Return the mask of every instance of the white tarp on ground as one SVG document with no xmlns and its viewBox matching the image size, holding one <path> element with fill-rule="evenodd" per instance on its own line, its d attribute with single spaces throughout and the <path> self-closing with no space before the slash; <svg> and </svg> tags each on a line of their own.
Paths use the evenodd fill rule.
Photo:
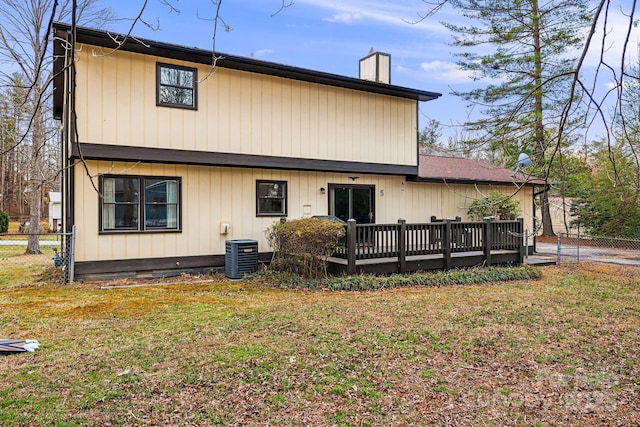
<svg viewBox="0 0 640 427">
<path fill-rule="evenodd" d="M 26 352 L 24 351 L 34 352 L 36 348 L 38 348 L 40 344 L 37 340 L 26 340 L 4 339 L 0 339 L 0 352 Z"/>
</svg>

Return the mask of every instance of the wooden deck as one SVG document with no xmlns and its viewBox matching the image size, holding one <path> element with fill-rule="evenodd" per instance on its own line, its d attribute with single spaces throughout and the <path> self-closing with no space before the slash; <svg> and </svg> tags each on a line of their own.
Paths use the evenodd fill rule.
<svg viewBox="0 0 640 427">
<path fill-rule="evenodd" d="M 406 224 L 404 220 L 399 220 L 397 224 L 364 224 L 358 225 L 353 221 L 349 221 L 345 242 L 334 255 L 328 259 L 328 269 L 333 274 L 388 274 L 409 272 L 510 264 L 515 265 L 523 263 L 524 252 L 523 221 L 519 219 L 515 221 L 497 221 L 489 220 L 478 222 L 445 221 L 420 224 Z"/>
</svg>

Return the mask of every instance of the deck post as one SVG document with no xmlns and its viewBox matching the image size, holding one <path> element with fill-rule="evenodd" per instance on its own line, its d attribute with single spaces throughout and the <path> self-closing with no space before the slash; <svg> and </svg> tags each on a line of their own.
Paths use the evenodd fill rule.
<svg viewBox="0 0 640 427">
<path fill-rule="evenodd" d="M 483 219 L 483 232 L 484 236 L 483 241 L 483 249 L 486 267 L 491 266 L 491 258 L 492 236 L 492 224 L 491 224 L 493 217 L 487 217 Z"/>
<path fill-rule="evenodd" d="M 399 223 L 397 238 L 398 256 L 400 273 L 403 274 L 406 272 L 406 254 L 407 250 L 406 245 L 406 219 L 398 219 L 398 225 Z"/>
<path fill-rule="evenodd" d="M 520 216 L 517 218 L 518 224 L 517 236 L 519 236 L 519 263 L 520 265 L 524 263 L 525 248 L 524 239 L 523 241 L 524 227 L 524 218 Z"/>
<path fill-rule="evenodd" d="M 444 230 L 442 238 L 442 247 L 443 251 L 444 263 L 445 270 L 450 270 L 452 266 L 451 251 L 452 240 L 451 237 L 451 227 L 450 220 L 446 219 L 444 222 Z"/>
<path fill-rule="evenodd" d="M 356 272 L 356 219 L 349 219 L 347 222 L 347 275 L 354 275 Z"/>
</svg>

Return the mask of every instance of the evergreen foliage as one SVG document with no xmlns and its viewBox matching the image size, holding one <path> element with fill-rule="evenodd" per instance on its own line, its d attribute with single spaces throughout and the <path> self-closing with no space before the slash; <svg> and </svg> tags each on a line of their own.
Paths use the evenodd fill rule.
<svg viewBox="0 0 640 427">
<path fill-rule="evenodd" d="M 4 211 L 0 209 L 0 233 L 5 233 L 8 231 L 9 223 L 9 218 L 8 214 Z"/>
<path fill-rule="evenodd" d="M 563 176 L 562 182 L 570 195 L 575 197 L 571 212 L 579 218 L 573 222 L 573 226 L 579 226 L 593 236 L 615 237 L 636 239 L 640 238 L 640 161 L 638 155 L 640 148 L 640 60 L 627 68 L 627 79 L 622 87 L 619 107 L 615 112 L 611 126 L 615 140 L 607 140 L 597 141 L 585 149 L 584 168 L 588 168 L 588 173 L 570 173 Z"/>
<path fill-rule="evenodd" d="M 264 281 L 273 286 L 288 288 L 325 289 L 335 291 L 364 291 L 399 288 L 404 287 L 432 287 L 474 285 L 507 281 L 537 279 L 541 277 L 540 269 L 529 265 L 524 265 L 516 267 L 500 267 L 465 269 L 429 272 L 421 272 L 403 275 L 397 274 L 388 276 L 360 275 L 333 277 L 322 279 L 306 279 L 295 275 L 276 272 L 267 272 Z"/>
<path fill-rule="evenodd" d="M 469 73 L 472 78 L 485 84 L 467 92 L 453 92 L 469 103 L 469 107 L 478 107 L 481 117 L 469 119 L 465 125 L 467 129 L 477 132 L 478 138 L 471 142 L 475 149 L 498 154 L 496 159 L 499 164 L 514 165 L 520 152 L 532 153 L 532 173 L 547 177 L 549 161 L 558 150 L 572 141 L 568 129 L 574 127 L 560 121 L 568 102 L 575 64 L 574 54 L 582 44 L 591 20 L 588 0 L 517 1 L 507 0 L 449 0 L 450 4 L 469 20 L 467 25 L 443 23 L 453 34 L 454 46 L 461 49 L 457 54 L 459 68 Z M 546 187 L 541 194 L 543 235 L 553 234 Z M 569 114 L 572 124 L 578 123 L 583 114 L 577 106 Z M 565 130 L 561 138 L 559 130 L 562 126 Z"/>
<path fill-rule="evenodd" d="M 482 199 L 475 200 L 468 208 L 467 213 L 471 219 L 478 221 L 486 217 L 493 217 L 500 220 L 514 220 L 519 215 L 520 209 L 519 202 L 513 198 L 496 191 L 491 191 L 488 196 Z"/>
<path fill-rule="evenodd" d="M 600 150 L 595 153 L 593 157 L 594 164 L 593 173 L 579 188 L 571 210 L 578 219 L 573 221 L 572 225 L 581 227 L 594 236 L 618 237 L 635 239 L 640 238 L 640 195 L 637 188 L 638 170 L 633 156 L 619 146 L 606 148 L 602 145 Z"/>
</svg>

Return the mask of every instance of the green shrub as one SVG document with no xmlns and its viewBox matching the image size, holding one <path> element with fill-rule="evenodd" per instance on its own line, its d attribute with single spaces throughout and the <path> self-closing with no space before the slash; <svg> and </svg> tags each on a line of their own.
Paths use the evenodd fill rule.
<svg viewBox="0 0 640 427">
<path fill-rule="evenodd" d="M 290 288 L 325 289 L 337 291 L 362 291 L 388 289 L 407 287 L 433 287 L 471 285 L 508 281 L 537 279 L 541 277 L 541 269 L 528 265 L 522 265 L 517 267 L 501 267 L 462 269 L 445 271 L 423 272 L 402 275 L 398 274 L 387 276 L 357 275 L 319 279 L 304 279 L 291 274 L 271 273 L 264 276 L 264 282 L 273 286 Z"/>
<path fill-rule="evenodd" d="M 483 218 L 492 216 L 499 220 L 514 220 L 519 215 L 520 211 L 519 202 L 512 197 L 503 194 L 497 191 L 491 191 L 488 196 L 482 199 L 475 200 L 468 209 L 467 213 L 472 220 L 482 220 Z"/>
<path fill-rule="evenodd" d="M 339 241 L 345 235 L 345 227 L 339 223 L 319 218 L 305 218 L 282 222 L 278 222 L 266 230 L 266 236 L 273 251 L 274 255 L 270 265 L 271 269 L 282 272 L 298 275 L 304 278 L 317 278 L 326 276 L 326 260 L 334 251 Z"/>
<path fill-rule="evenodd" d="M 0 209 L 0 233 L 5 233 L 8 231 L 9 223 L 9 218 L 8 214 L 4 211 Z"/>
</svg>

